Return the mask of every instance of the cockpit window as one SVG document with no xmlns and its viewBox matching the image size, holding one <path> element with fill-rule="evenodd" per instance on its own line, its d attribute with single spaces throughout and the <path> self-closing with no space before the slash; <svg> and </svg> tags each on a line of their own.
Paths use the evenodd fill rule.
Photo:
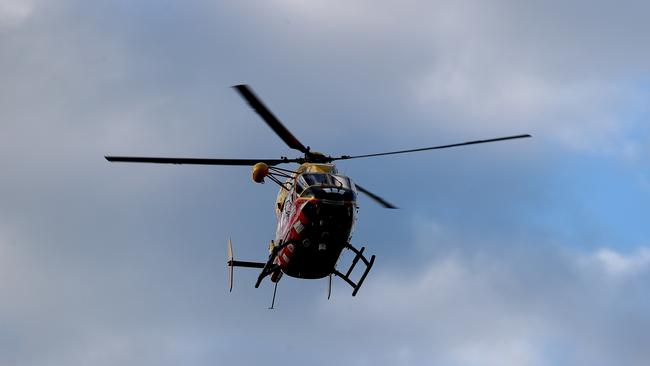
<svg viewBox="0 0 650 366">
<path fill-rule="evenodd" d="M 323 173 L 306 173 L 301 175 L 297 179 L 297 192 L 299 194 L 307 188 L 312 186 L 329 187 L 341 188 L 351 190 L 355 190 L 351 182 L 347 177 L 339 175 L 335 175 Z"/>
<path fill-rule="evenodd" d="M 309 186 L 330 186 L 331 176 L 327 174 L 304 174 L 303 177 L 308 187 Z"/>
</svg>

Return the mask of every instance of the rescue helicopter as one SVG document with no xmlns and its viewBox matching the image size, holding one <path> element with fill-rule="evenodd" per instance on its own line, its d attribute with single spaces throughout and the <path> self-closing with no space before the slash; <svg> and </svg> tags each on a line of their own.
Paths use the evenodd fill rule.
<svg viewBox="0 0 650 366">
<path fill-rule="evenodd" d="M 532 137 L 525 134 L 412 149 L 359 155 L 332 156 L 313 151 L 293 135 L 253 92 L 248 85 L 232 86 L 250 106 L 285 143 L 290 148 L 304 154 L 298 158 L 259 159 L 174 158 L 164 157 L 104 156 L 110 162 L 242 166 L 252 166 L 252 181 L 263 184 L 267 178 L 280 186 L 275 205 L 277 224 L 275 238 L 270 242 L 267 260 L 257 262 L 234 260 L 232 242 L 228 239 L 228 258 L 227 263 L 229 288 L 232 292 L 234 267 L 256 268 L 261 270 L 255 284 L 256 289 L 267 276 L 274 285 L 273 296 L 270 309 L 274 308 L 277 286 L 283 275 L 305 279 L 319 279 L 328 277 L 328 300 L 331 296 L 332 276 L 338 276 L 352 287 L 352 297 L 357 294 L 375 261 L 375 254 L 368 258 L 364 253 L 366 247 L 356 248 L 350 242 L 358 211 L 357 194 L 362 193 L 385 208 L 396 209 L 394 205 L 338 172 L 334 162 L 338 161 L 417 152 Z M 340 271 L 338 263 L 344 249 L 352 252 L 354 256 L 346 269 Z M 352 278 L 353 271 L 360 262 L 365 266 L 357 280 Z M 286 164 L 299 164 L 296 169 L 286 169 L 277 166 Z"/>
</svg>

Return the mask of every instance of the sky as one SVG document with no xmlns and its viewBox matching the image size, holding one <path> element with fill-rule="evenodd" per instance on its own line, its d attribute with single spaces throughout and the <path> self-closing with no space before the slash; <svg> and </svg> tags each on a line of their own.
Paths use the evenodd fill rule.
<svg viewBox="0 0 650 366">
<path fill-rule="evenodd" d="M 0 366 L 283 364 L 296 365 L 645 365 L 650 357 L 650 167 L 650 62 L 648 2 L 494 0 L 426 1 L 158 1 L 0 0 Z M 407 155 L 340 162 L 338 170 L 401 208 L 387 211 L 363 196 L 353 242 L 378 258 L 357 297 L 343 281 L 335 280 L 332 299 L 327 301 L 327 282 L 284 278 L 278 287 L 277 310 L 268 310 L 273 289 L 268 282 L 254 290 L 256 271 L 237 270 L 233 293 L 227 293 L 226 242 L 232 236 L 237 259 L 262 261 L 275 231 L 274 202 L 277 186 L 253 184 L 248 167 L 166 166 L 107 163 L 104 154 L 194 157 L 276 158 L 294 155 L 229 86 L 248 83 L 303 144 L 332 155 L 374 153 L 525 133 L 534 138 Z"/>
</svg>

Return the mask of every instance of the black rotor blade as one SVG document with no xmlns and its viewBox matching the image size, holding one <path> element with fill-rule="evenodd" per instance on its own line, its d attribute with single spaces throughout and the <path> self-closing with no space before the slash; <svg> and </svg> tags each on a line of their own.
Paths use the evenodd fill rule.
<svg viewBox="0 0 650 366">
<path fill-rule="evenodd" d="M 459 143 L 414 149 L 405 150 L 379 153 L 362 155 L 350 156 L 345 155 L 340 157 L 331 158 L 331 160 L 329 161 L 352 159 L 370 157 L 387 155 L 407 153 L 439 149 L 461 146 L 477 144 L 494 142 L 515 139 L 526 138 L 533 137 L 528 134 L 522 134 L 524 135 L 519 135 L 503 137 L 496 138 L 483 140 L 478 140 Z"/>
<path fill-rule="evenodd" d="M 297 162 L 297 159 L 261 159 L 257 160 L 253 159 L 222 159 L 200 158 L 177 158 L 155 157 L 141 157 L 119 156 L 105 156 L 106 160 L 113 162 L 146 163 L 171 164 L 183 164 L 206 165 L 246 166 L 252 166 L 260 162 L 265 163 L 270 166 L 285 163 Z"/>
<path fill-rule="evenodd" d="M 308 153 L 309 150 L 294 136 L 290 132 L 272 113 L 253 92 L 247 85 L 235 85 L 234 87 L 238 92 L 249 104 L 257 113 L 271 128 L 289 147 L 295 149 L 304 153 Z"/>
<path fill-rule="evenodd" d="M 357 190 L 365 194 L 385 208 L 393 209 L 397 209 L 397 207 L 391 204 L 382 198 L 375 194 L 367 190 L 359 185 L 355 183 Z"/>
</svg>

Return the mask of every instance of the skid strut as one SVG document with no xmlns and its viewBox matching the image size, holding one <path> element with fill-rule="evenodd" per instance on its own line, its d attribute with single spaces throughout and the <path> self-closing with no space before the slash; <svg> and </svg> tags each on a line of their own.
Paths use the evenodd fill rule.
<svg viewBox="0 0 650 366">
<path fill-rule="evenodd" d="M 271 275 L 271 274 L 280 270 L 278 265 L 274 264 L 274 261 L 280 250 L 291 243 L 287 242 L 274 247 L 265 265 L 261 266 L 262 270 L 258 277 L 258 278 L 255 284 L 255 288 L 258 288 L 265 277 Z"/>
<path fill-rule="evenodd" d="M 273 293 L 272 302 L 270 307 L 269 308 L 270 310 L 274 309 L 274 306 L 276 295 L 278 284 L 278 282 L 275 282 Z"/>
<path fill-rule="evenodd" d="M 368 274 L 374 263 L 375 255 L 371 256 L 369 261 L 363 254 L 365 247 L 363 247 L 359 250 L 358 250 L 350 244 L 346 244 L 345 248 L 351 250 L 356 254 L 349 268 L 345 274 L 342 273 L 335 269 L 333 273 L 347 282 L 353 289 L 352 296 L 355 296 L 359 290 Z M 360 260 L 367 266 L 360 278 L 356 283 L 349 278 L 352 273 L 359 260 Z"/>
</svg>

